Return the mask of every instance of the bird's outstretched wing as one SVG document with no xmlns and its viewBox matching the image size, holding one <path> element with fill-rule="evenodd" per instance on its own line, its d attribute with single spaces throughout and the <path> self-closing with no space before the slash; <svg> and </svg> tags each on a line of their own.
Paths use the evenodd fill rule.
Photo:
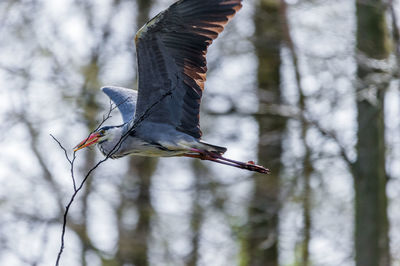
<svg viewBox="0 0 400 266">
<path fill-rule="evenodd" d="M 130 89 L 120 87 L 110 86 L 105 86 L 107 87 L 102 87 L 101 89 L 115 104 L 118 108 L 122 116 L 123 122 L 126 123 L 132 120 L 134 116 L 135 112 L 137 97 L 137 91 Z"/>
<path fill-rule="evenodd" d="M 153 105 L 162 98 L 164 99 L 154 107 L 146 121 L 171 124 L 181 131 L 191 135 L 196 138 L 201 138 L 201 131 L 199 125 L 199 107 L 207 71 L 206 60 L 207 48 L 223 29 L 228 22 L 241 7 L 241 0 L 180 0 L 148 22 L 137 32 L 135 39 L 137 50 L 139 79 L 138 84 L 138 98 L 135 119 L 140 117 Z"/>
</svg>

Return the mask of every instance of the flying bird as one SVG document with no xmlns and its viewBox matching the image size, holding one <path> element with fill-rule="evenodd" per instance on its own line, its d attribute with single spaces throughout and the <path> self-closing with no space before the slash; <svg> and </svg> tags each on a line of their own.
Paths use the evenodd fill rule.
<svg viewBox="0 0 400 266">
<path fill-rule="evenodd" d="M 122 116 L 123 124 L 116 126 L 106 126 L 97 130 L 75 147 L 74 151 L 96 144 L 104 155 L 113 158 L 117 158 L 128 155 L 136 155 L 158 157 L 182 156 L 202 159 L 267 174 L 269 170 L 252 162 L 241 162 L 222 157 L 227 148 L 210 144 L 201 140 L 202 133 L 199 124 L 199 109 L 207 72 L 206 58 L 207 48 L 218 36 L 223 30 L 225 26 L 242 6 L 242 0 L 180 0 L 175 3 L 146 23 L 137 33 L 135 37 L 138 65 L 138 91 L 112 86 L 103 87 L 102 90 L 117 106 Z"/>
</svg>

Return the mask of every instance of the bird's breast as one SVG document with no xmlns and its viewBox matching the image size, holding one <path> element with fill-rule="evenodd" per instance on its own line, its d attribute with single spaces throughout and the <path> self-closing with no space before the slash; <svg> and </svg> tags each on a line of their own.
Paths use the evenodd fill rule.
<svg viewBox="0 0 400 266">
<path fill-rule="evenodd" d="M 157 142 L 152 141 L 148 141 L 135 137 L 131 136 L 121 143 L 121 147 L 110 157 L 112 158 L 119 158 L 128 155 L 134 155 L 152 157 L 165 157 L 176 156 L 182 154 L 187 152 L 180 148 L 174 149 L 173 146 L 168 145 L 168 147 Z M 100 146 L 100 150 L 104 153 L 104 149 Z"/>
</svg>

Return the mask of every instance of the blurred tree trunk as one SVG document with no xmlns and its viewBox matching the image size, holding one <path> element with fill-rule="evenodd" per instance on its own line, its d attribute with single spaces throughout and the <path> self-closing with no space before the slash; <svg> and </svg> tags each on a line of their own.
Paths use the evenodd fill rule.
<svg viewBox="0 0 400 266">
<path fill-rule="evenodd" d="M 185 266 L 194 266 L 198 265 L 201 234 L 201 228 L 203 223 L 204 217 L 204 208 L 201 203 L 201 198 L 206 180 L 206 179 L 210 180 L 211 176 L 208 176 L 208 170 L 204 164 L 199 160 L 192 160 L 191 164 L 195 179 L 193 187 L 192 204 L 191 210 L 192 212 L 190 218 L 191 241 L 192 249 L 190 253 L 185 260 L 186 261 Z"/>
<path fill-rule="evenodd" d="M 196 177 L 196 182 L 194 190 L 192 209 L 191 218 L 191 241 L 192 249 L 189 255 L 186 260 L 186 266 L 194 266 L 198 265 L 199 256 L 200 238 L 201 228 L 203 221 L 204 211 L 199 201 L 201 196 L 201 192 L 199 186 L 200 185 L 198 180 Z"/>
<path fill-rule="evenodd" d="M 100 84 L 98 79 L 99 77 L 99 63 L 98 61 L 99 55 L 97 50 L 92 54 L 90 63 L 84 68 L 85 83 L 82 88 L 82 98 L 87 100 L 83 103 L 84 117 L 89 133 L 97 127 L 97 115 L 99 111 L 99 106 L 94 96 L 97 94 Z M 87 213 L 88 211 L 89 197 L 92 190 L 92 185 L 93 179 L 89 178 L 86 183 L 83 190 L 82 199 L 81 221 L 75 231 L 79 236 L 82 243 L 82 250 L 81 254 L 82 266 L 89 265 L 86 261 L 86 255 L 88 251 L 92 249 L 93 246 L 88 235 L 88 225 L 87 227 L 88 217 Z M 95 158 L 96 151 L 93 149 L 86 149 L 85 154 L 85 167 L 84 172 L 87 173 L 92 168 L 96 161 L 96 156 Z"/>
<path fill-rule="evenodd" d="M 280 158 L 282 151 L 282 142 L 286 126 L 286 118 L 268 113 L 257 118 L 259 130 L 258 160 L 261 165 L 266 165 L 270 168 L 272 173 L 268 176 L 256 174 L 255 179 L 254 192 L 249 209 L 249 228 L 247 238 L 245 242 L 246 253 L 247 259 L 241 264 L 255 266 L 267 266 L 278 265 L 278 223 L 279 201 L 279 177 L 281 166 Z M 280 0 L 259 0 L 256 8 L 254 21 L 256 29 L 254 43 L 258 60 L 258 71 L 257 76 L 258 80 L 260 113 L 265 113 L 265 107 L 271 104 L 277 104 L 281 103 L 281 93 L 280 89 L 281 77 L 280 73 L 281 61 L 280 55 L 281 37 L 281 5 Z"/>
<path fill-rule="evenodd" d="M 81 96 L 77 99 L 84 99 L 84 101 L 77 101 L 78 105 L 84 110 L 83 115 L 83 119 L 89 132 L 93 131 L 97 126 L 97 115 L 100 109 L 95 97 L 98 91 L 100 85 L 99 80 L 99 56 L 100 50 L 94 48 L 90 57 L 90 61 L 82 69 L 82 75 L 84 79 L 81 90 Z M 81 257 L 82 266 L 90 265 L 86 260 L 86 256 L 89 251 L 97 251 L 95 247 L 94 247 L 88 234 L 88 215 L 87 215 L 89 203 L 89 198 L 92 191 L 93 182 L 93 178 L 89 178 L 86 182 L 81 195 L 81 213 L 78 220 L 68 222 L 68 226 L 77 234 L 82 244 Z M 84 159 L 85 164 L 83 167 L 83 173 L 87 173 L 93 166 L 96 162 L 96 151 L 93 149 L 85 149 L 84 154 L 85 158 Z M 90 12 L 88 12 L 88 20 L 90 20 Z"/>
<path fill-rule="evenodd" d="M 138 157 L 131 157 L 129 170 L 122 185 L 121 202 L 117 212 L 119 235 L 118 250 L 117 254 L 119 265 L 130 264 L 137 266 L 144 266 L 148 265 L 148 245 L 151 232 L 151 219 L 153 211 L 151 204 L 151 195 L 150 191 L 152 174 L 156 168 L 156 160 L 152 158 Z M 136 226 L 124 223 L 124 219 L 128 215 L 136 215 L 137 219 Z M 136 213 L 132 214 L 131 209 L 136 209 Z M 134 179 L 135 175 L 140 178 L 138 180 Z"/>
<path fill-rule="evenodd" d="M 357 93 L 358 125 L 357 160 L 353 169 L 355 190 L 355 233 L 356 265 L 363 266 L 390 265 L 390 259 L 388 229 L 387 202 L 386 189 L 387 177 L 385 169 L 385 150 L 384 97 L 387 84 L 383 70 L 378 68 L 370 60 L 384 60 L 388 59 L 390 52 L 389 38 L 386 24 L 384 3 L 379 0 L 371 0 L 368 5 L 363 1 L 357 1 L 357 70 L 358 84 Z"/>
<path fill-rule="evenodd" d="M 121 199 L 121 207 L 118 212 L 119 222 L 119 245 L 118 256 L 120 263 L 131 263 L 136 266 L 146 266 L 149 264 L 148 259 L 148 245 L 151 232 L 151 218 L 153 211 L 151 203 L 151 178 L 156 168 L 157 163 L 157 159 L 153 158 L 139 157 L 135 156 L 130 158 L 128 173 L 125 178 L 124 185 L 128 185 L 122 189 L 126 190 L 128 195 L 123 195 Z M 149 18 L 149 14 L 153 1 L 149 0 L 137 0 L 137 29 L 146 23 Z M 125 211 L 127 211 L 136 205 L 137 223 L 135 228 L 127 228 L 121 221 Z M 132 180 L 135 176 L 139 177 L 139 181 Z M 130 194 L 138 193 L 137 196 Z M 134 44 L 132 39 L 132 46 Z"/>
<path fill-rule="evenodd" d="M 312 222 L 311 215 L 312 190 L 310 182 L 311 180 L 311 176 L 314 170 L 311 158 L 312 151 L 307 142 L 307 134 L 309 130 L 309 123 L 302 114 L 301 116 L 300 123 L 301 139 L 301 143 L 305 151 L 302 160 L 303 169 L 302 170 L 298 177 L 302 182 L 302 198 L 301 196 L 303 212 L 303 222 L 302 239 L 300 245 L 300 258 L 295 260 L 301 263 L 302 266 L 306 266 L 310 265 L 310 246 Z M 301 84 L 301 78 L 296 49 L 291 34 L 287 9 L 287 5 L 285 1 L 282 1 L 282 16 L 285 18 L 282 24 L 284 29 L 283 31 L 285 43 L 291 53 L 295 76 L 295 82 L 298 92 L 299 97 L 298 104 L 299 110 L 304 114 L 307 110 L 306 101 L 306 97 L 303 92 L 303 88 Z"/>
</svg>

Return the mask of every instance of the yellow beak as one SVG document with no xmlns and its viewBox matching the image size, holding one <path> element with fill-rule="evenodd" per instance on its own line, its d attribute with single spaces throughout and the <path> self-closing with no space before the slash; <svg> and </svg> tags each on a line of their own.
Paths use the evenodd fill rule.
<svg viewBox="0 0 400 266">
<path fill-rule="evenodd" d="M 88 138 L 82 141 L 76 146 L 75 145 L 74 150 L 75 152 L 86 147 L 96 144 L 100 139 L 101 135 L 97 132 L 92 134 L 88 137 Z"/>
</svg>

